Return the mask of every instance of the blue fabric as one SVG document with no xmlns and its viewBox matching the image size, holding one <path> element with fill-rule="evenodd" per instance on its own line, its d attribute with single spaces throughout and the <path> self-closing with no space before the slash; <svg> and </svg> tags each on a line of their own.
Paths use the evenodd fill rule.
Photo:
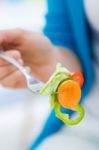
<svg viewBox="0 0 99 150">
<path fill-rule="evenodd" d="M 87 25 L 85 15 L 84 13 L 83 0 L 48 0 L 48 12 L 46 16 L 46 20 L 47 20 L 44 30 L 45 35 L 50 38 L 50 39 L 54 45 L 61 46 L 68 48 L 74 52 L 80 59 L 83 68 L 85 79 L 85 84 L 83 88 L 83 93 L 81 102 L 83 102 L 84 97 L 88 94 L 92 86 L 93 81 L 94 77 L 94 71 L 92 63 L 91 52 L 87 31 Z M 56 118 L 54 112 L 52 111 L 48 118 L 42 131 L 35 141 L 32 145 L 30 149 L 31 150 L 35 150 L 41 143 L 44 139 L 60 130 L 63 125 L 64 125 L 61 121 Z M 71 114 L 74 112 L 68 110 L 64 110 L 64 112 Z"/>
</svg>

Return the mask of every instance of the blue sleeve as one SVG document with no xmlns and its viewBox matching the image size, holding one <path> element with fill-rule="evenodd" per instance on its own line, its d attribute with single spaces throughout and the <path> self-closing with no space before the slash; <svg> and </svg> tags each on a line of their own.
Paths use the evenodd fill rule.
<svg viewBox="0 0 99 150">
<path fill-rule="evenodd" d="M 44 29 L 44 33 L 51 41 L 54 45 L 65 47 L 70 49 L 74 49 L 75 44 L 74 43 L 73 34 L 69 18 L 68 9 L 67 7 L 66 9 L 66 4 L 64 3 L 67 3 L 63 0 L 48 0 L 48 12 L 46 16 L 46 25 Z"/>
</svg>

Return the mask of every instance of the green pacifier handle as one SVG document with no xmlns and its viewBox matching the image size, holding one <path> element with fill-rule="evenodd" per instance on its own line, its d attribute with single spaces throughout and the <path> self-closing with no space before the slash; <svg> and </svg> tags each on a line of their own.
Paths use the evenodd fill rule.
<svg viewBox="0 0 99 150">
<path fill-rule="evenodd" d="M 66 124 L 69 125 L 77 125 L 83 118 L 85 114 L 85 112 L 83 108 L 80 104 L 74 109 L 71 110 L 75 111 L 79 113 L 78 117 L 74 119 L 70 119 L 68 114 L 62 113 L 61 111 L 61 107 L 59 103 L 57 101 L 55 104 L 54 110 L 55 109 L 56 116 Z"/>
</svg>

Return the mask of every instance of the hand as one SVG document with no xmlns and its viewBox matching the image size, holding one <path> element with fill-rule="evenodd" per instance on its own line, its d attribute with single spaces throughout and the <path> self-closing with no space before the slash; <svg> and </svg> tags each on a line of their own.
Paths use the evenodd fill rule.
<svg viewBox="0 0 99 150">
<path fill-rule="evenodd" d="M 16 30 L 8 30 L 0 31 L 0 49 L 3 49 L 5 52 L 6 53 L 12 57 L 16 58 L 15 59 L 23 64 L 23 63 L 30 68 L 33 75 L 39 79 L 43 81 L 46 81 L 49 77 L 53 71 L 55 67 L 55 62 L 54 64 L 55 59 L 52 59 L 54 54 L 54 52 L 52 49 L 52 45 L 48 39 L 42 35 L 41 35 L 37 33 L 23 30 L 19 29 L 14 29 Z M 7 62 L 2 59 L 0 59 L 0 83 L 5 86 L 7 87 L 16 88 L 21 88 L 26 86 L 25 80 L 22 74 L 13 66 Z"/>
<path fill-rule="evenodd" d="M 80 71 L 81 71 L 81 66 L 79 60 L 76 55 L 67 49 L 60 47 L 55 47 L 55 46 L 51 44 L 50 40 L 46 37 L 44 35 L 33 32 L 27 31 L 20 29 L 17 29 L 13 30 L 8 30 L 0 31 L 0 49 L 3 50 L 4 50 L 4 52 L 13 57 L 18 61 L 19 61 L 23 64 L 24 63 L 30 70 L 31 68 L 31 73 L 37 78 L 44 82 L 47 81 L 55 69 L 57 63 L 60 62 L 64 67 L 68 68 L 71 72 Z M 7 87 L 15 88 L 19 88 L 26 87 L 25 79 L 24 78 L 22 74 L 13 66 L 5 61 L 1 59 L 0 60 L 0 84 L 1 84 Z"/>
</svg>

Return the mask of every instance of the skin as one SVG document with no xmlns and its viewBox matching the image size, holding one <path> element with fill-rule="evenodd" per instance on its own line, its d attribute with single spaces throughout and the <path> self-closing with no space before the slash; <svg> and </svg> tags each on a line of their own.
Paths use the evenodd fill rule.
<svg viewBox="0 0 99 150">
<path fill-rule="evenodd" d="M 46 82 L 54 71 L 57 63 L 60 62 L 63 66 L 67 68 L 72 72 L 77 71 L 81 71 L 81 66 L 79 60 L 75 55 L 75 54 L 70 51 L 67 49 L 61 47 L 57 47 L 53 45 L 49 39 L 42 34 L 36 33 L 37 32 L 32 32 L 21 29 L 15 29 L 11 30 L 4 30 L 0 31 L 0 49 L 1 49 L 6 53 L 17 60 L 18 61 L 28 67 L 28 69 L 30 69 L 32 74 L 38 79 L 44 82 Z M 22 74 L 13 66 L 7 62 L 2 59 L 0 59 L 0 84 L 6 87 L 15 88 L 24 88 L 26 87 L 26 83 L 24 78 Z"/>
</svg>

